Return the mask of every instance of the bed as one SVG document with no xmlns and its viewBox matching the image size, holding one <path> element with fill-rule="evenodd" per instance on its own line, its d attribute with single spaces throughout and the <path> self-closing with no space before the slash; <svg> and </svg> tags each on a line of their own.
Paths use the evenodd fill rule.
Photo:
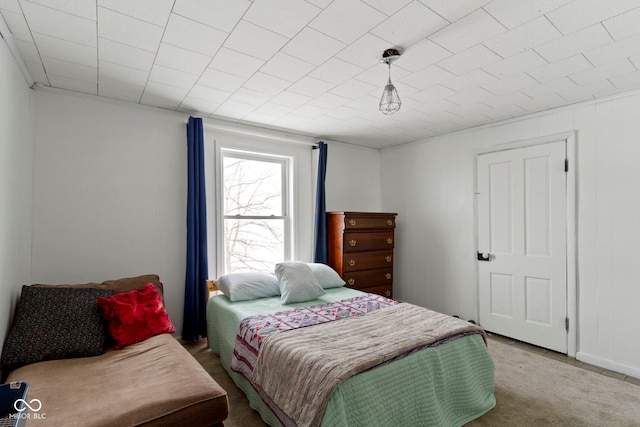
<svg viewBox="0 0 640 427">
<path fill-rule="evenodd" d="M 346 377 L 329 390 L 326 399 L 319 405 L 313 389 L 304 391 L 297 388 L 285 398 L 295 397 L 296 393 L 310 393 L 310 397 L 301 397 L 297 407 L 313 408 L 318 405 L 320 414 L 299 423 L 282 410 L 289 402 L 270 397 L 261 386 L 249 381 L 247 373 L 238 368 L 238 348 L 243 320 L 287 312 L 305 307 L 315 307 L 347 301 L 363 301 L 367 298 L 384 298 L 333 284 L 326 286 L 320 279 L 322 294 L 312 299 L 283 303 L 285 292 L 282 288 L 283 277 L 279 276 L 266 286 L 261 281 L 249 280 L 251 289 L 250 295 L 240 295 L 227 287 L 224 294 L 213 296 L 207 303 L 208 338 L 210 348 L 219 355 L 223 366 L 236 384 L 246 395 L 252 408 L 259 412 L 263 420 L 272 426 L 306 425 L 337 426 L 396 426 L 400 425 L 423 426 L 460 426 L 482 415 L 495 406 L 494 387 L 494 366 L 486 346 L 486 335 L 472 330 L 427 345 L 423 345 L 369 365 L 354 375 Z M 360 329 L 377 316 L 403 315 L 391 311 L 425 310 L 416 306 L 393 301 L 392 307 L 383 302 L 378 310 L 338 320 L 278 333 L 272 336 L 295 341 L 305 342 L 298 333 L 316 333 L 309 341 L 314 345 L 329 346 L 321 341 L 325 335 L 340 333 L 329 329 L 340 327 L 360 331 L 352 341 L 366 343 L 359 338 L 367 333 Z M 336 365 L 349 365 L 348 358 L 333 349 L 326 352 L 320 359 L 331 360 Z M 268 359 L 267 354 L 275 354 L 275 360 L 285 360 L 274 350 L 266 352 L 266 343 L 276 342 L 276 338 L 266 337 L 259 358 Z M 271 366 L 275 379 L 295 377 L 292 373 L 281 373 Z M 397 327 L 395 333 L 400 342 L 409 334 L 397 334 L 404 327 Z M 282 384 L 277 384 L 268 391 L 283 389 Z M 378 342 L 368 348 L 375 349 L 382 347 Z M 270 371 L 264 367 L 259 373 Z M 368 302 L 360 305 L 372 305 Z"/>
</svg>

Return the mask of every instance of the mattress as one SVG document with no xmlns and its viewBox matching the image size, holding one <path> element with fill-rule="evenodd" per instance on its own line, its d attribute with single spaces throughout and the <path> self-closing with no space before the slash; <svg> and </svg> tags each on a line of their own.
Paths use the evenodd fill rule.
<svg viewBox="0 0 640 427">
<path fill-rule="evenodd" d="M 322 421 L 321 426 L 396 426 L 401 425 L 424 426 L 460 426 L 484 414 L 495 405 L 494 388 L 494 366 L 481 335 L 473 334 L 412 353 L 405 357 L 377 367 L 347 379 L 335 390 L 328 403 Z M 266 423 L 272 426 L 282 426 L 280 420 L 275 416 L 246 379 L 231 369 L 232 353 L 240 322 L 250 315 L 273 313 L 299 307 L 341 300 L 361 295 L 359 291 L 347 288 L 334 288 L 318 299 L 302 303 L 282 305 L 279 296 L 245 301 L 232 302 L 222 294 L 209 299 L 207 310 L 209 344 L 212 350 L 220 355 L 222 365 L 238 386 L 248 397 L 251 407 L 258 411 Z"/>
</svg>

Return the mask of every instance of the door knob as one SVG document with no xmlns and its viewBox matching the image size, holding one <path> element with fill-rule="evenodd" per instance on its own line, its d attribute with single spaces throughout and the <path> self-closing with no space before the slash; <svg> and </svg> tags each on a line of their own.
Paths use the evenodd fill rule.
<svg viewBox="0 0 640 427">
<path fill-rule="evenodd" d="M 478 252 L 477 255 L 477 260 L 480 261 L 490 261 L 491 259 L 491 254 L 489 253 L 484 253 Z"/>
</svg>

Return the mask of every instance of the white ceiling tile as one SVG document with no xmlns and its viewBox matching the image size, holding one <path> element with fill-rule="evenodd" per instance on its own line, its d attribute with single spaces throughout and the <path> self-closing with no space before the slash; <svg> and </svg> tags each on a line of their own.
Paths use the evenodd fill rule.
<svg viewBox="0 0 640 427">
<path fill-rule="evenodd" d="M 182 71 L 192 74 L 200 75 L 208 67 L 211 57 L 171 45 L 162 42 L 156 56 L 155 64 Z"/>
<path fill-rule="evenodd" d="M 559 61 L 583 52 L 591 50 L 612 42 L 613 41 L 608 33 L 601 24 L 596 24 L 568 35 L 561 38 L 535 48 L 536 52 L 550 62 Z"/>
<path fill-rule="evenodd" d="M 600 47 L 584 53 L 587 59 L 596 66 L 602 65 L 609 62 L 613 62 L 620 59 L 635 55 L 640 53 L 640 34 Z"/>
<path fill-rule="evenodd" d="M 608 81 L 600 81 L 593 84 L 582 86 L 562 91 L 558 93 L 563 98 L 571 102 L 579 102 L 587 99 L 591 99 L 602 96 L 607 93 L 616 88 Z"/>
<path fill-rule="evenodd" d="M 324 62 L 345 47 L 345 44 L 328 36 L 310 28 L 305 28 L 285 45 L 281 52 L 283 52 L 307 62 L 318 65 Z M 312 50 L 308 46 L 313 46 Z"/>
<path fill-rule="evenodd" d="M 512 29 L 560 7 L 574 0 L 493 0 L 483 8 L 508 28 Z"/>
<path fill-rule="evenodd" d="M 165 26 L 169 17 L 174 1 L 172 0 L 137 0 L 133 1 L 127 0 L 97 0 L 97 5 L 159 26 Z M 95 17 L 95 4 L 93 4 L 94 12 Z M 92 2 L 86 2 L 91 4 Z"/>
<path fill-rule="evenodd" d="M 433 41 L 454 53 L 458 53 L 486 40 L 490 39 L 506 32 L 506 28 L 497 21 L 490 15 L 482 9 L 479 9 L 428 37 Z"/>
<path fill-rule="evenodd" d="M 484 45 L 505 58 L 522 52 L 559 38 L 563 35 L 544 17 L 540 17 L 489 40 L 485 41 Z"/>
<path fill-rule="evenodd" d="M 544 95 L 552 94 L 569 90 L 574 89 L 578 86 L 575 82 L 566 77 L 562 77 L 557 79 L 549 81 L 532 86 L 523 89 L 522 92 L 529 96 L 529 97 L 534 98 Z"/>
<path fill-rule="evenodd" d="M 98 38 L 98 49 L 100 60 L 122 65 L 135 69 L 146 71 L 150 71 L 152 67 L 155 57 L 155 53 L 103 38 Z"/>
<path fill-rule="evenodd" d="M 213 27 L 227 32 L 231 32 L 243 15 L 252 4 L 250 0 L 176 0 L 172 12 Z"/>
<path fill-rule="evenodd" d="M 282 48 L 288 39 L 280 35 L 257 26 L 246 21 L 242 20 L 238 24 L 234 30 L 224 42 L 224 46 L 237 51 L 260 59 L 267 60 L 273 56 L 276 52 Z"/>
<path fill-rule="evenodd" d="M 228 33 L 205 25 L 172 13 L 164 33 L 163 42 L 186 49 L 202 54 L 212 56 L 218 51 L 227 37 Z"/>
<path fill-rule="evenodd" d="M 274 55 L 271 59 L 264 64 L 260 70 L 261 71 L 267 74 L 293 82 L 298 80 L 314 69 L 313 65 L 307 62 L 303 61 L 281 52 Z"/>
<path fill-rule="evenodd" d="M 28 41 L 20 40 L 15 40 L 16 45 L 17 45 L 21 55 L 25 61 L 34 62 L 41 62 L 40 55 L 33 40 Z"/>
<path fill-rule="evenodd" d="M 407 48 L 422 39 L 439 30 L 450 23 L 421 3 L 414 1 L 371 30 L 371 33 L 391 43 L 391 47 Z"/>
<path fill-rule="evenodd" d="M 47 77 L 43 66 L 41 61 L 31 61 L 25 60 L 25 63 L 34 82 L 41 83 L 47 85 L 51 84 L 50 83 Z"/>
<path fill-rule="evenodd" d="M 199 114 L 209 115 L 213 113 L 221 104 L 220 103 L 212 102 L 187 96 L 182 102 L 178 108 L 179 110 L 184 111 L 190 111 L 194 113 Z"/>
<path fill-rule="evenodd" d="M 636 71 L 631 73 L 620 75 L 610 78 L 611 83 L 617 88 L 622 89 L 634 89 L 640 87 L 640 71 Z"/>
<path fill-rule="evenodd" d="M 246 79 L 235 75 L 229 74 L 219 70 L 208 68 L 202 74 L 198 80 L 198 84 L 212 88 L 226 91 L 230 93 L 240 88 L 246 80 Z"/>
<path fill-rule="evenodd" d="M 190 89 L 196 82 L 199 76 L 159 65 L 155 64 L 152 69 L 149 76 L 149 81 L 182 89 Z"/>
<path fill-rule="evenodd" d="M 370 84 L 363 82 L 355 80 L 350 80 L 330 90 L 330 93 L 343 97 L 351 99 L 355 99 L 359 97 L 367 94 L 375 90 L 378 90 L 378 88 Z M 383 86 L 379 86 L 380 94 L 382 93 Z"/>
<path fill-rule="evenodd" d="M 483 88 L 479 87 L 460 93 L 450 96 L 445 99 L 456 104 L 461 105 L 477 102 L 482 102 L 494 97 L 495 96 Z"/>
<path fill-rule="evenodd" d="M 117 81 L 102 77 L 101 75 L 98 81 L 98 95 L 116 99 L 138 103 L 141 97 L 144 89 L 144 85 L 137 85 L 126 83 L 121 81 Z"/>
<path fill-rule="evenodd" d="M 97 48 L 64 40 L 40 34 L 34 34 L 34 39 L 37 45 L 40 57 L 45 56 L 52 58 L 56 58 L 65 61 L 93 67 L 97 67 Z"/>
<path fill-rule="evenodd" d="M 221 104 L 229 98 L 233 94 L 230 92 L 210 87 L 198 84 L 197 84 L 188 92 L 188 97 L 201 100 L 208 102 L 217 104 Z"/>
<path fill-rule="evenodd" d="M 482 7 L 492 0 L 468 0 L 462 1 L 440 0 L 419 0 L 424 4 L 449 21 L 453 22 L 467 15 L 477 9 Z"/>
<path fill-rule="evenodd" d="M 494 76 L 499 78 L 503 78 L 546 65 L 548 62 L 539 55 L 533 50 L 528 50 L 494 63 L 484 66 L 483 69 Z"/>
<path fill-rule="evenodd" d="M 271 98 L 271 95 L 263 92 L 258 92 L 254 90 L 248 89 L 243 87 L 231 95 L 228 100 L 233 101 L 240 102 L 251 105 L 256 106 L 262 105 Z"/>
<path fill-rule="evenodd" d="M 30 2 L 38 4 L 70 14 L 89 19 L 95 21 L 96 17 L 96 2 L 92 0 L 26 0 Z M 26 4 L 26 1 L 21 2 Z"/>
<path fill-rule="evenodd" d="M 53 74 L 48 74 L 49 82 L 50 80 L 52 86 L 58 88 L 83 93 L 94 95 L 97 95 L 97 82 L 90 82 L 73 78 L 69 78 L 64 76 L 60 76 Z"/>
<path fill-rule="evenodd" d="M 237 120 L 241 119 L 257 107 L 250 105 L 234 101 L 227 101 L 215 110 L 214 114 L 216 118 L 221 118 L 225 120 Z"/>
<path fill-rule="evenodd" d="M 210 68 L 226 72 L 235 75 L 246 78 L 250 77 L 253 74 L 266 62 L 264 61 L 236 51 L 222 47 L 220 50 L 212 60 L 208 68 Z"/>
<path fill-rule="evenodd" d="M 95 19 L 88 19 L 84 18 L 29 2 L 23 2 L 22 4 L 25 15 L 29 22 L 29 26 L 32 33 L 37 33 L 46 35 L 68 41 L 93 47 L 97 47 L 96 27 L 96 23 Z"/>
<path fill-rule="evenodd" d="M 184 97 L 189 93 L 189 89 L 167 84 L 155 81 L 149 81 L 146 86 L 144 90 L 143 97 L 147 96 L 151 96 L 161 98 L 172 99 L 176 100 L 175 104 L 172 108 L 176 108 Z M 177 101 L 178 98 L 181 101 Z"/>
<path fill-rule="evenodd" d="M 640 33 L 640 7 L 639 7 L 620 15 L 613 17 L 602 22 L 611 36 L 616 40 L 621 40 Z"/>
<path fill-rule="evenodd" d="M 387 17 L 386 16 L 368 5 L 358 0 L 335 0 L 308 25 L 308 26 L 345 43 L 350 43 L 354 41 L 370 30 Z"/>
<path fill-rule="evenodd" d="M 436 85 L 427 89 L 409 94 L 404 98 L 412 99 L 422 103 L 427 103 L 431 105 L 437 102 L 440 103 L 440 102 L 449 103 L 448 101 L 443 101 L 443 97 L 444 98 L 454 95 L 458 92 L 443 85 Z M 454 105 L 444 106 L 440 104 L 439 108 L 448 109 Z"/>
<path fill-rule="evenodd" d="M 311 96 L 304 95 L 288 91 L 284 91 L 270 100 L 276 104 L 292 108 L 296 108 L 301 106 L 313 99 Z"/>
<path fill-rule="evenodd" d="M 243 87 L 272 95 L 276 95 L 284 90 L 291 85 L 290 81 L 278 78 L 261 72 L 257 72 L 244 83 Z"/>
<path fill-rule="evenodd" d="M 255 113 L 262 114 L 270 116 L 274 118 L 278 118 L 283 116 L 291 112 L 293 108 L 275 104 L 268 103 L 270 104 L 264 104 L 258 107 L 254 110 L 252 114 Z"/>
<path fill-rule="evenodd" d="M 497 81 L 483 85 L 483 88 L 496 95 L 505 95 L 538 84 L 538 82 L 528 74 L 523 73 L 501 79 Z"/>
<path fill-rule="evenodd" d="M 302 2 L 298 0 L 270 0 L 268 1 L 255 1 L 246 13 L 244 14 L 243 19 L 264 28 L 268 28 L 284 36 L 291 37 L 296 34 L 321 12 L 321 9 L 306 2 Z"/>
<path fill-rule="evenodd" d="M 566 5 L 547 14 L 548 19 L 561 31 L 565 34 L 569 34 L 576 31 L 600 22 L 604 20 L 638 7 L 638 0 L 617 0 L 613 1 L 593 0 L 576 0 Z"/>
<path fill-rule="evenodd" d="M 157 51 L 163 34 L 164 28 L 100 7 L 98 9 L 98 34 L 100 37 L 152 52 Z"/>
<path fill-rule="evenodd" d="M 345 61 L 363 68 L 367 68 L 376 65 L 379 61 L 384 51 L 389 48 L 389 43 L 386 41 L 370 33 L 366 33 L 365 35 L 346 47 L 337 54 L 336 57 Z"/>
<path fill-rule="evenodd" d="M 385 15 L 390 16 L 405 6 L 413 0 L 396 0 L 392 1 L 384 0 L 363 0 L 364 2 L 385 14 Z"/>
<path fill-rule="evenodd" d="M 318 67 L 308 75 L 311 77 L 326 81 L 336 85 L 340 84 L 358 74 L 362 72 L 362 68 L 338 59 L 333 58 Z"/>
<path fill-rule="evenodd" d="M 529 100 L 524 99 L 518 102 L 519 106 L 526 109 L 528 111 L 535 112 L 548 109 L 557 107 L 565 104 L 566 102 L 564 99 L 555 93 L 536 93 L 532 95 L 528 95 L 532 98 Z"/>
<path fill-rule="evenodd" d="M 348 98 L 344 98 L 340 96 L 330 93 L 325 93 L 316 98 L 309 102 L 309 106 L 310 105 L 316 106 L 320 108 L 332 110 L 341 106 L 345 104 L 350 101 Z"/>
<path fill-rule="evenodd" d="M 488 84 L 497 80 L 495 77 L 485 71 L 480 69 L 476 69 L 468 73 L 446 81 L 441 84 L 457 92 L 459 92 Z"/>
<path fill-rule="evenodd" d="M 574 73 L 592 68 L 591 63 L 582 55 L 578 55 L 555 63 L 550 64 L 528 71 L 528 74 L 535 78 L 538 82 L 545 82 L 557 79 Z"/>
<path fill-rule="evenodd" d="M 417 89 L 425 89 L 456 77 L 455 75 L 443 69 L 436 65 L 432 65 L 417 72 L 409 75 L 401 79 L 402 83 L 409 85 Z"/>
<path fill-rule="evenodd" d="M 580 85 L 585 85 L 594 83 L 601 80 L 605 80 L 623 74 L 631 73 L 637 71 L 636 69 L 629 59 L 623 59 L 610 63 L 604 64 L 604 65 L 570 75 L 569 78 Z"/>
<path fill-rule="evenodd" d="M 33 39 L 31 33 L 24 16 L 21 12 L 13 12 L 5 10 L 2 10 L 2 16 L 14 39 L 17 40 L 32 41 Z"/>
<path fill-rule="evenodd" d="M 324 81 L 307 76 L 295 83 L 289 87 L 288 91 L 296 93 L 307 96 L 316 97 L 326 92 L 335 86 L 334 84 Z"/>
<path fill-rule="evenodd" d="M 149 76 L 148 72 L 105 61 L 100 61 L 99 66 L 99 79 L 107 79 L 112 81 L 116 81 L 144 88 Z"/>
<path fill-rule="evenodd" d="M 400 67 L 409 71 L 414 72 L 436 63 L 443 59 L 450 57 L 452 53 L 428 39 L 422 39 L 406 50 L 399 59 L 394 62 L 394 66 Z"/>
<path fill-rule="evenodd" d="M 18 13 L 22 13 L 22 10 L 18 0 L 0 0 L 0 10 L 4 12 L 5 11 L 15 12 Z"/>
<path fill-rule="evenodd" d="M 300 107 L 296 109 L 294 114 L 297 116 L 310 119 L 318 117 L 324 114 L 327 111 L 321 108 L 308 104 Z"/>
<path fill-rule="evenodd" d="M 501 60 L 502 58 L 481 44 L 476 46 L 438 62 L 438 66 L 456 75 L 463 75 L 475 69 L 481 68 L 487 65 Z"/>
</svg>

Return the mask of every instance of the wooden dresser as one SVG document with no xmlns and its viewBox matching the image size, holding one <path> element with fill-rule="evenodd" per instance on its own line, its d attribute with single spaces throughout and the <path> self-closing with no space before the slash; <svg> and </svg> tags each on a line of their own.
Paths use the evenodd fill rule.
<svg viewBox="0 0 640 427">
<path fill-rule="evenodd" d="M 371 293 L 375 293 L 391 298 L 393 294 L 393 258 L 395 219 L 396 213 L 346 212 L 327 212 L 328 264 L 337 271 L 347 283 L 348 287 Z"/>
</svg>

